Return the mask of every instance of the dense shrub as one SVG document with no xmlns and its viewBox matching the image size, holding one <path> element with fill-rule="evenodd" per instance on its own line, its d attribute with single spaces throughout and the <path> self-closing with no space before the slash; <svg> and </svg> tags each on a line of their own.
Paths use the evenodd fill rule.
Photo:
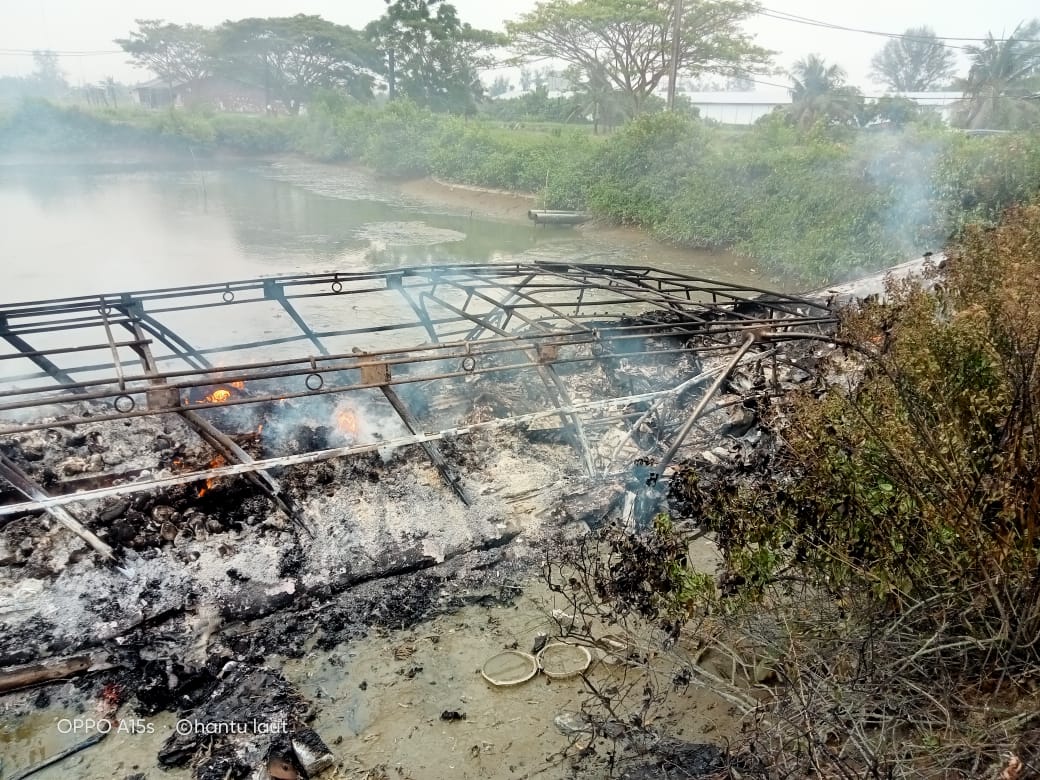
<svg viewBox="0 0 1040 780">
<path fill-rule="evenodd" d="M 363 139 L 359 160 L 387 176 L 412 177 L 426 175 L 430 170 L 430 158 L 442 119 L 410 102 L 396 101 L 380 111 L 367 110 L 363 127 L 355 125 L 359 138 Z"/>
<path fill-rule="evenodd" d="M 210 120 L 214 129 L 213 143 L 216 147 L 230 149 L 246 154 L 271 154 L 283 152 L 292 148 L 293 133 L 295 126 L 292 120 L 286 117 L 258 117 L 230 114 L 216 114 Z"/>
<path fill-rule="evenodd" d="M 774 658 L 787 685 L 768 706 L 771 734 L 760 734 L 777 766 L 828 767 L 846 777 L 996 777 L 1008 750 L 1026 763 L 1036 760 L 1036 730 L 1028 726 L 1036 709 L 1034 680 L 1040 679 L 1040 443 L 1040 204 L 1011 210 L 1002 226 L 971 225 L 953 249 L 933 291 L 913 281 L 892 286 L 888 302 L 869 302 L 843 312 L 837 342 L 845 350 L 820 372 L 849 379 L 778 402 L 769 424 L 780 446 L 762 471 L 769 477 L 713 481 L 687 471 L 679 487 L 704 524 L 717 532 L 738 597 L 709 602 L 713 608 L 742 615 L 741 627 Z"/>
<path fill-rule="evenodd" d="M 598 149 L 588 189 L 589 206 L 595 211 L 623 223 L 638 224 L 653 228 L 661 225 L 684 177 L 694 176 L 701 167 L 709 136 L 707 129 L 693 120 L 674 113 L 642 115 L 616 133 Z"/>
</svg>

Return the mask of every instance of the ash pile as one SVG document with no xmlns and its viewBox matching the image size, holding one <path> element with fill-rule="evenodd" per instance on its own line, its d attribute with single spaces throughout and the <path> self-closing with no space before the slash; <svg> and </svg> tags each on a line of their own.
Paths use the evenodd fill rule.
<svg viewBox="0 0 1040 780">
<path fill-rule="evenodd" d="M 301 754 L 326 755 L 306 732 L 306 707 L 262 663 L 271 653 L 302 654 L 308 637 L 329 648 L 376 625 L 406 625 L 456 601 L 466 590 L 529 565 L 545 535 L 613 513 L 632 524 L 652 515 L 661 491 L 635 489 L 667 475 L 672 461 L 695 453 L 729 463 L 755 457 L 755 403 L 811 375 L 812 352 L 835 320 L 821 302 L 644 268 L 543 263 L 496 266 L 452 266 L 284 277 L 0 306 L 0 372 L 0 608 L 7 629 L 0 638 L 0 690 L 101 668 L 134 696 L 138 711 L 202 712 L 224 702 L 256 701 L 262 688 L 292 731 L 285 739 L 231 740 L 224 754 L 207 740 L 172 741 L 164 747 L 163 762 L 195 765 L 197 777 L 227 776 L 231 762 L 284 762 L 286 776 L 308 776 Z"/>
</svg>

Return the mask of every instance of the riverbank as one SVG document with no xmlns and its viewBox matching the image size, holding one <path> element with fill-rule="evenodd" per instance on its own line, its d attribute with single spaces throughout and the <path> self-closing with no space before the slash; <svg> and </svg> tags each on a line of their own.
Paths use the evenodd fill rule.
<svg viewBox="0 0 1040 780">
<path fill-rule="evenodd" d="M 421 201 L 450 207 L 482 216 L 518 222 L 528 222 L 527 211 L 539 205 L 536 194 L 517 193 L 506 190 L 475 186 L 441 180 L 430 176 L 396 182 L 397 188 L 407 196 Z M 379 176 L 377 171 L 366 169 L 371 175 Z"/>
<path fill-rule="evenodd" d="M 737 135 L 673 114 L 646 115 L 627 124 L 604 140 L 563 126 L 544 132 L 515 130 L 478 118 L 467 120 L 429 113 L 402 101 L 382 107 L 315 105 L 307 116 L 293 119 L 185 112 L 110 111 L 93 113 L 34 104 L 0 119 L 0 145 L 11 150 L 61 153 L 77 149 L 92 152 L 146 143 L 203 156 L 227 151 L 263 156 L 293 152 L 321 162 L 362 164 L 389 177 L 417 180 L 425 178 L 488 189 L 487 198 L 498 199 L 497 192 L 532 193 L 548 208 L 583 209 L 612 224 L 640 227 L 664 243 L 692 249 L 729 249 L 778 277 L 799 278 L 806 288 L 847 280 L 931 251 L 938 251 L 971 220 L 995 221 L 1006 207 L 1032 199 L 1040 188 L 1040 132 L 975 137 L 928 122 L 880 132 L 828 127 L 802 131 L 775 117 Z M 496 208 L 509 217 L 521 210 L 501 203 Z"/>
<path fill-rule="evenodd" d="M 621 225 L 600 219 L 572 227 L 537 227 L 529 221 L 528 210 L 542 206 L 538 195 L 450 182 L 431 177 L 389 182 L 407 197 L 423 202 L 497 220 L 530 224 L 533 230 L 562 230 L 573 231 L 603 243 L 624 247 L 634 264 L 661 267 L 662 263 L 668 267 L 679 269 L 687 260 L 690 273 L 696 274 L 708 253 L 713 257 L 713 273 L 719 280 L 777 289 L 787 289 L 791 282 L 780 274 L 771 274 L 753 262 L 734 253 L 714 252 L 685 248 L 658 239 L 645 228 L 634 225 Z M 365 169 L 367 173 L 378 176 L 377 172 Z"/>
</svg>

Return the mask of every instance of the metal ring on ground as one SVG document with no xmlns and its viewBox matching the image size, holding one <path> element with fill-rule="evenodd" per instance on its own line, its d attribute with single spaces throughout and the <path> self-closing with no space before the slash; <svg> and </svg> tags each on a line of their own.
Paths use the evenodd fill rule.
<svg viewBox="0 0 1040 780">
<path fill-rule="evenodd" d="M 343 289 L 343 284 L 338 280 L 334 280 L 331 286 L 332 292 L 337 293 L 341 293 Z"/>
<path fill-rule="evenodd" d="M 320 390 L 324 384 L 324 379 L 319 373 L 312 373 L 307 375 L 305 382 L 307 388 L 312 391 Z"/>
<path fill-rule="evenodd" d="M 476 367 L 476 361 L 474 357 L 470 356 L 466 356 L 462 361 L 461 367 L 465 372 L 470 373 L 474 371 Z"/>
<path fill-rule="evenodd" d="M 114 400 L 113 405 L 116 410 L 121 413 L 128 413 L 135 408 L 135 403 L 132 397 L 126 394 L 118 395 Z"/>
<path fill-rule="evenodd" d="M 225 303 L 229 303 L 233 301 L 235 297 L 234 292 L 228 289 L 223 292 L 222 297 Z"/>
</svg>

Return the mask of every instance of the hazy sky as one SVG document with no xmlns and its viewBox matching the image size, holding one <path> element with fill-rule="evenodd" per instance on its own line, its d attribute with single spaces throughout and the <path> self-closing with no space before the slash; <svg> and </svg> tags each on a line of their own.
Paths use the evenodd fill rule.
<svg viewBox="0 0 1040 780">
<path fill-rule="evenodd" d="M 0 74 L 25 74 L 32 70 L 31 56 L 21 56 L 11 50 L 45 49 L 98 52 L 119 50 L 112 42 L 134 27 L 134 18 L 159 18 L 180 23 L 191 22 L 208 26 L 248 16 L 279 16 L 300 13 L 319 14 L 335 22 L 360 27 L 381 14 L 385 6 L 382 0 L 158 0 L 0 0 Z M 900 32 L 910 26 L 929 24 L 940 36 L 979 37 L 992 30 L 996 35 L 1010 33 L 1020 21 L 1040 15 L 1036 0 L 991 0 L 987 2 L 952 2 L 948 0 L 874 0 L 868 3 L 835 3 L 828 0 L 766 0 L 765 8 L 845 26 L 888 32 Z M 885 37 L 825 29 L 758 16 L 746 25 L 761 45 L 778 51 L 775 64 L 784 68 L 811 51 L 845 68 L 852 82 L 871 94 L 877 91 L 868 78 L 870 57 L 885 43 Z M 61 57 L 61 66 L 73 84 L 96 81 L 110 75 L 125 81 L 147 80 L 149 75 L 126 64 L 124 53 Z M 534 7 L 534 0 L 453 0 L 463 20 L 481 28 L 502 29 L 503 21 Z M 782 76 L 764 79 L 786 84 Z"/>
</svg>

